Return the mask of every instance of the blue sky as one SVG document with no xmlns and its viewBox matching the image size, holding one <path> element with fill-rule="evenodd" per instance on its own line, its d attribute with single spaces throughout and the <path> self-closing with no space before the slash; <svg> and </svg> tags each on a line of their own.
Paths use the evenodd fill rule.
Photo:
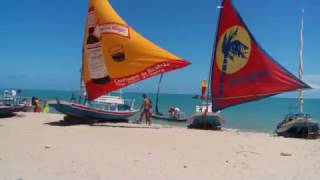
<svg viewBox="0 0 320 180">
<path fill-rule="evenodd" d="M 0 9 L 1 24 L 0 33 L 1 42 L 0 47 L 0 88 L 18 88 L 68 90 L 77 90 L 79 85 L 81 49 L 87 5 L 87 1 L 71 0 L 11 0 L 2 2 Z M 165 0 L 157 1 L 143 0 L 125 1 L 109 0 L 112 5 L 128 24 L 151 41 L 185 59 L 193 63 L 186 68 L 165 74 L 162 85 L 162 92 L 171 93 L 185 93 L 192 94 L 200 92 L 201 79 L 207 79 L 209 69 L 215 31 L 219 12 L 216 6 L 220 5 L 221 0 L 203 0 L 199 1 L 183 0 Z M 233 0 L 235 6 L 238 10 L 255 38 L 270 55 L 290 71 L 297 75 L 299 52 L 299 35 L 301 8 L 305 7 L 305 81 L 316 89 L 307 92 L 308 97 L 320 97 L 320 78 L 319 65 L 320 35 L 319 11 L 320 1 L 316 0 L 271 0 L 267 1 L 259 0 Z M 126 88 L 127 91 L 142 91 L 155 92 L 159 77 L 155 77 Z M 291 94 L 284 94 L 284 96 L 291 96 Z"/>
</svg>

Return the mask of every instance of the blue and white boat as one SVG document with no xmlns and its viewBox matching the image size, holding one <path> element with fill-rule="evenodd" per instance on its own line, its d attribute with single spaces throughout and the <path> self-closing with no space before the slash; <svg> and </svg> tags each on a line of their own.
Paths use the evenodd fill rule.
<svg viewBox="0 0 320 180">
<path fill-rule="evenodd" d="M 2 95 L 0 95 L 0 117 L 7 117 L 12 115 L 16 112 L 22 111 L 26 111 L 27 107 L 27 101 L 23 99 L 19 96 L 17 96 L 17 94 L 15 90 L 4 90 Z"/>
<path fill-rule="evenodd" d="M 50 106 L 54 107 L 57 111 L 70 116 L 85 119 L 97 119 L 110 121 L 115 122 L 119 122 L 128 121 L 130 117 L 135 115 L 139 111 L 136 109 L 134 109 L 134 100 L 127 100 L 122 98 L 121 95 L 117 95 L 111 94 L 102 96 L 98 98 L 93 101 L 88 101 L 84 93 L 83 95 L 78 94 L 74 94 L 70 101 L 64 101 L 57 99 L 57 103 L 50 103 Z"/>
</svg>

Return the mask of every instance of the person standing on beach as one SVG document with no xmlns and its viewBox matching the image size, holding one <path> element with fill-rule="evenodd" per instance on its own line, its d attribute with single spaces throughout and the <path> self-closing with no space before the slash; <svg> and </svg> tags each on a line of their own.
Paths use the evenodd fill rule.
<svg viewBox="0 0 320 180">
<path fill-rule="evenodd" d="M 35 103 L 34 112 L 42 112 L 41 107 L 40 109 L 40 104 L 39 99 L 35 99 Z"/>
<path fill-rule="evenodd" d="M 151 125 L 151 120 L 152 106 L 150 101 L 146 94 L 144 94 L 142 95 L 143 99 L 143 103 L 141 107 L 141 112 L 142 110 L 139 120 L 140 123 L 142 120 L 143 116 L 145 116 L 146 120 L 146 125 L 152 126 Z"/>
<path fill-rule="evenodd" d="M 43 111 L 44 113 L 48 113 L 49 111 L 49 105 L 47 100 L 44 100 L 44 104 Z"/>
</svg>

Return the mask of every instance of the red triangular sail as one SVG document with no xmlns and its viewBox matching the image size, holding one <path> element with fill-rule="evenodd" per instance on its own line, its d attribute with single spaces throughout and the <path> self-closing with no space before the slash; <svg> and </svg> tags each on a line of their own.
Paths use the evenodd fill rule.
<svg viewBox="0 0 320 180">
<path fill-rule="evenodd" d="M 233 6 L 230 0 L 223 0 L 217 31 L 211 73 L 211 91 L 212 95 L 213 111 L 217 111 L 230 106 L 256 100 L 283 92 L 306 88 L 310 88 L 309 86 L 297 78 L 271 58 L 259 45 L 255 40 L 237 11 Z"/>
</svg>

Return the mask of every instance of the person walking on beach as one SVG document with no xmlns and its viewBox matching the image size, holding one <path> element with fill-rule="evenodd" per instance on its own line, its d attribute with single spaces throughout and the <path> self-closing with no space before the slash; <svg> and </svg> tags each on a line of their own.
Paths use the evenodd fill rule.
<svg viewBox="0 0 320 180">
<path fill-rule="evenodd" d="M 151 125 L 151 117 L 152 109 L 152 105 L 149 99 L 146 94 L 144 94 L 142 95 L 143 99 L 143 103 L 141 107 L 141 112 L 139 120 L 140 123 L 142 120 L 143 116 L 145 116 L 146 120 L 146 125 L 152 126 Z"/>
</svg>

